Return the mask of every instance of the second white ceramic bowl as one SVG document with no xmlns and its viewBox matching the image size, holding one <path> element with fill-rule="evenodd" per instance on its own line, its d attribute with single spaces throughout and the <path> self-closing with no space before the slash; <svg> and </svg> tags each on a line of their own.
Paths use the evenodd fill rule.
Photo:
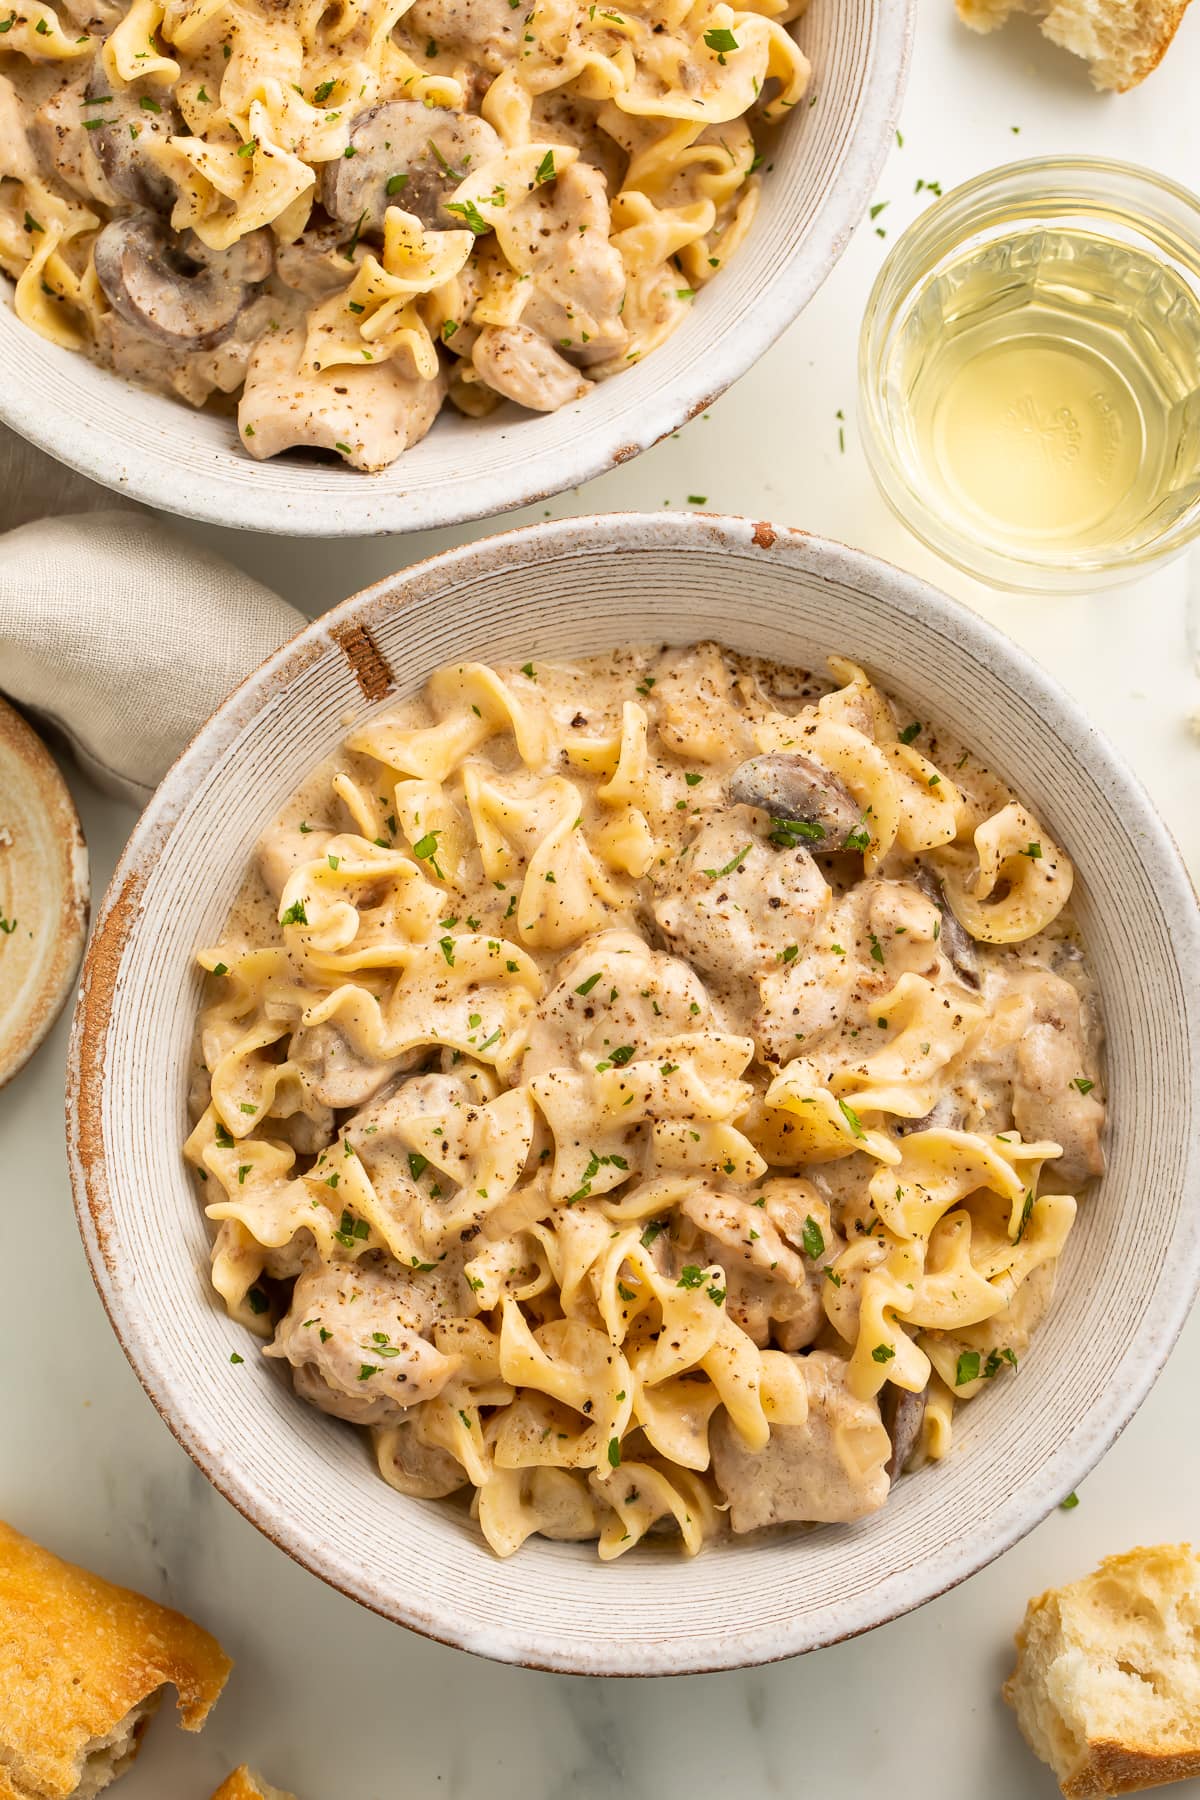
<svg viewBox="0 0 1200 1800">
<path fill-rule="evenodd" d="M 1072 1490 L 1139 1406 L 1180 1328 L 1200 1278 L 1197 1188 L 1200 1183 L 1200 923 L 1184 868 L 1141 788 L 1075 706 L 1018 648 L 936 590 L 859 552 L 765 523 L 665 515 L 580 519 L 528 529 L 440 555 L 335 608 L 271 658 L 215 715 L 158 790 L 114 875 L 88 956 L 72 1046 L 69 1106 L 71 1163 L 80 1223 L 96 1281 L 125 1350 L 157 1408 L 206 1474 L 257 1526 L 309 1568 L 365 1604 L 419 1631 L 497 1658 L 582 1673 L 658 1674 L 717 1669 L 779 1658 L 861 1631 L 931 1598 L 1002 1551 Z M 972 1402 L 949 1460 L 901 1481 L 885 1510 L 854 1528 L 827 1527 L 717 1545 L 693 1561 L 664 1546 L 601 1565 L 592 1547 L 531 1540 L 510 1562 L 496 1560 L 463 1510 L 400 1497 L 377 1476 L 364 1436 L 296 1399 L 279 1367 L 256 1356 L 210 1292 L 207 1226 L 182 1156 L 189 1049 L 200 988 L 192 953 L 218 934 L 257 837 L 307 773 L 358 721 L 419 687 L 434 668 L 453 659 L 546 659 L 648 640 L 685 644 L 704 636 L 812 668 L 836 651 L 860 660 L 919 717 L 939 720 L 1004 776 L 1076 861 L 1078 909 L 1107 1009 L 1110 1164 L 1067 1245 L 1056 1304 L 1018 1375 Z"/>
<path fill-rule="evenodd" d="M 15 317 L 9 300 L 0 300 L 0 420 L 81 473 L 157 508 L 226 526 L 322 538 L 417 531 L 501 513 L 575 486 L 630 458 L 693 418 L 753 365 L 813 297 L 867 209 L 895 128 L 913 27 L 916 0 L 815 0 L 793 30 L 814 68 L 811 97 L 773 138 L 758 215 L 738 255 L 698 298 L 681 328 L 653 354 L 554 414 L 535 416 L 506 405 L 486 420 L 465 419 L 447 405 L 430 434 L 386 471 L 370 477 L 333 462 L 284 457 L 259 464 L 240 448 L 234 422 L 138 387 L 39 337 Z"/>
</svg>

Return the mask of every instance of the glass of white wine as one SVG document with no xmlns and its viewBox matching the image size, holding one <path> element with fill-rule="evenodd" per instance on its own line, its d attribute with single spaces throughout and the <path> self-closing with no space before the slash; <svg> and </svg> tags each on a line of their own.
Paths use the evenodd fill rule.
<svg viewBox="0 0 1200 1800">
<path fill-rule="evenodd" d="M 888 504 L 919 537 L 958 566 L 997 585 L 1032 591 L 1075 590 L 1118 583 L 1181 552 L 1200 531 L 1200 197 L 1149 171 L 1107 160 L 1055 158 L 1016 163 L 984 174 L 938 200 L 898 241 L 884 264 L 867 305 L 860 346 L 860 420 L 869 462 Z"/>
</svg>

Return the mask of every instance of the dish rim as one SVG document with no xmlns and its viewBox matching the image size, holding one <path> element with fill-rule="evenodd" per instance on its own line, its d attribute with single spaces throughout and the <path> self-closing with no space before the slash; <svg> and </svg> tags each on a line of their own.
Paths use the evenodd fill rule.
<svg viewBox="0 0 1200 1800">
<path fill-rule="evenodd" d="M 966 1537 L 947 1541 L 936 1564 L 928 1556 L 903 1573 L 893 1603 L 859 1604 L 852 1623 L 750 1626 L 678 1652 L 670 1642 L 652 1640 L 580 1655 L 540 1647 L 531 1629 L 498 1621 L 473 1632 L 360 1574 L 352 1557 L 329 1544 L 317 1545 L 267 1512 L 230 1449 L 206 1442 L 186 1418 L 186 1390 L 121 1287 L 110 1248 L 112 1212 L 104 1171 L 103 1076 L 107 1035 L 126 947 L 138 926 L 140 896 L 154 863 L 196 787 L 257 715 L 272 708 L 274 692 L 332 648 L 344 655 L 346 630 L 370 624 L 379 611 L 414 605 L 429 582 L 452 587 L 456 572 L 486 576 L 489 564 L 538 562 L 559 546 L 637 554 L 647 535 L 658 549 L 707 541 L 712 553 L 770 554 L 814 579 L 868 588 L 919 627 L 936 620 L 1005 687 L 1022 683 L 1053 720 L 1052 738 L 1072 759 L 1100 761 L 1106 782 L 1134 803 L 1139 829 L 1139 852 L 1159 881 L 1176 967 L 1200 966 L 1200 905 L 1179 851 L 1138 777 L 1067 691 L 1015 642 L 932 584 L 873 555 L 796 528 L 729 515 L 666 512 L 597 514 L 519 527 L 435 554 L 371 585 L 315 619 L 253 671 L 213 714 L 173 765 L 136 824 L 101 902 L 85 960 L 71 1036 L 66 1085 L 67 1147 L 76 1217 L 93 1279 L 124 1355 L 170 1431 L 215 1488 L 271 1542 L 337 1591 L 419 1635 L 496 1660 L 546 1672 L 630 1676 L 706 1673 L 768 1664 L 847 1640 L 904 1615 L 948 1591 L 1010 1549 L 1077 1487 L 1134 1417 L 1164 1366 L 1200 1289 L 1200 1233 L 1166 1276 L 1160 1312 L 1140 1335 L 1136 1365 L 1111 1406 L 1094 1405 L 1083 1435 L 1076 1425 L 1032 1481 L 1013 1491 L 983 1552 Z M 1186 1202 L 1200 1169 L 1200 1122 L 1192 1120 L 1182 1190 Z"/>
<path fill-rule="evenodd" d="M 692 361 L 668 389 L 656 388 L 635 417 L 625 413 L 598 429 L 580 429 L 569 457 L 549 446 L 531 460 L 515 443 L 502 476 L 459 479 L 418 495 L 382 487 L 390 471 L 369 475 L 330 464 L 334 484 L 317 497 L 297 491 L 292 497 L 218 467 L 212 480 L 188 480 L 186 471 L 148 456 L 132 459 L 121 433 L 101 420 L 81 431 L 78 418 L 64 409 L 44 410 L 35 382 L 0 382 L 0 421 L 77 473 L 131 499 L 201 523 L 287 536 L 334 538 L 398 535 L 458 526 L 542 502 L 628 462 L 701 414 L 754 366 L 805 308 L 835 267 L 866 212 L 892 143 L 911 63 L 918 0 L 873 0 L 874 45 L 857 133 L 848 141 L 833 181 L 817 204 L 808 232 L 795 254 L 781 263 L 737 324 Z M 106 370 L 108 379 L 136 392 L 155 393 Z M 178 432 L 184 432 L 191 410 L 179 399 Z M 233 444 L 238 460 L 257 465 Z M 802 261 L 804 280 L 792 279 Z"/>
</svg>

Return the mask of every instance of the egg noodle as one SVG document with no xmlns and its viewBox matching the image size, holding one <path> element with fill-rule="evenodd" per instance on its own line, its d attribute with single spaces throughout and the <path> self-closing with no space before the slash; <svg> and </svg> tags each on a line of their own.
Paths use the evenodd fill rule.
<svg viewBox="0 0 1200 1800">
<path fill-rule="evenodd" d="M 0 24 L 0 265 L 16 282 L 16 313 L 42 335 L 197 403 L 240 390 L 240 441 L 259 458 L 296 445 L 322 446 L 362 469 L 383 467 L 428 429 L 447 394 L 462 412 L 483 414 L 504 399 L 551 411 L 655 349 L 738 248 L 756 209 L 761 158 L 750 125 L 783 121 L 804 97 L 810 68 L 786 28 L 804 0 L 636 0 L 628 7 L 560 0 L 139 0 L 62 0 L 60 9 L 24 0 Z"/>
<path fill-rule="evenodd" d="M 470 1489 L 486 1541 L 506 1556 L 532 1534 L 595 1540 L 606 1560 L 667 1529 L 692 1553 L 723 1527 L 857 1519 L 881 1506 L 897 1473 L 947 1454 L 955 1405 L 1015 1373 L 1045 1308 L 1081 1187 L 1102 1168 L 1097 1001 L 1068 910 L 1072 865 L 1036 819 L 971 754 L 893 704 L 854 663 L 833 660 L 837 685 L 709 645 L 570 663 L 442 668 L 417 700 L 359 726 L 268 833 L 221 942 L 205 950 L 190 1159 L 214 1225 L 213 1281 L 228 1310 L 288 1364 L 302 1397 L 371 1431 L 382 1476 L 405 1494 L 435 1498 Z"/>
</svg>

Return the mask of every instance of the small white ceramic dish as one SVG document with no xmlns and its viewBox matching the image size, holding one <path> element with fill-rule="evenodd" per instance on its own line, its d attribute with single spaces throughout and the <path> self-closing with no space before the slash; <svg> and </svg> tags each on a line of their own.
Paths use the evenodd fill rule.
<svg viewBox="0 0 1200 1800">
<path fill-rule="evenodd" d="M 784 528 L 701 515 L 576 518 L 457 548 L 390 579 L 316 621 L 252 675 L 199 734 L 146 809 L 109 888 L 87 960 L 70 1061 L 70 1150 L 79 1220 L 96 1280 L 126 1353 L 168 1424 L 209 1477 L 258 1527 L 308 1567 L 365 1604 L 424 1633 L 497 1658 L 581 1673 L 678 1673 L 746 1665 L 810 1649 L 871 1627 L 934 1596 L 1003 1551 L 1076 1485 L 1139 1406 L 1178 1333 L 1200 1280 L 1197 1189 L 1200 1184 L 1200 917 L 1177 853 L 1137 782 L 1073 704 L 1023 652 L 935 589 L 863 554 Z M 532 1540 L 510 1562 L 496 1560 L 462 1510 L 400 1497 L 379 1479 L 362 1436 L 295 1399 L 277 1363 L 229 1361 L 248 1341 L 210 1294 L 206 1224 L 182 1158 L 188 1054 L 200 986 L 192 951 L 217 935 L 257 837 L 306 773 L 359 722 L 454 658 L 547 658 L 648 640 L 687 643 L 707 634 L 791 662 L 819 666 L 833 650 L 856 656 L 919 716 L 942 721 L 1007 778 L 1076 861 L 1078 909 L 1106 1004 L 1112 1121 L 1109 1168 L 1068 1243 L 1057 1303 L 1018 1375 L 972 1402 L 950 1460 L 901 1481 L 884 1511 L 854 1528 L 828 1527 L 715 1546 L 691 1562 L 664 1546 L 601 1565 L 592 1548 Z"/>
<path fill-rule="evenodd" d="M 580 484 L 645 449 L 702 411 L 765 352 L 814 295 L 866 211 L 894 132 L 912 35 L 916 0 L 815 0 L 794 30 L 814 69 L 812 96 L 774 138 L 757 218 L 739 254 L 697 300 L 683 326 L 652 355 L 555 414 L 534 416 L 507 405 L 484 421 L 464 419 L 447 406 L 430 434 L 386 471 L 369 477 L 334 462 L 283 458 L 257 463 L 238 445 L 235 423 L 130 384 L 35 335 L 0 301 L 0 420 L 81 473 L 158 508 L 225 526 L 323 538 L 415 531 L 497 514 Z"/>
<path fill-rule="evenodd" d="M 10 1080 L 36 1051 L 60 1013 L 73 986 L 86 938 L 89 902 L 88 854 L 76 809 L 57 766 L 41 739 L 12 707 L 0 699 L 0 1087 Z"/>
</svg>

